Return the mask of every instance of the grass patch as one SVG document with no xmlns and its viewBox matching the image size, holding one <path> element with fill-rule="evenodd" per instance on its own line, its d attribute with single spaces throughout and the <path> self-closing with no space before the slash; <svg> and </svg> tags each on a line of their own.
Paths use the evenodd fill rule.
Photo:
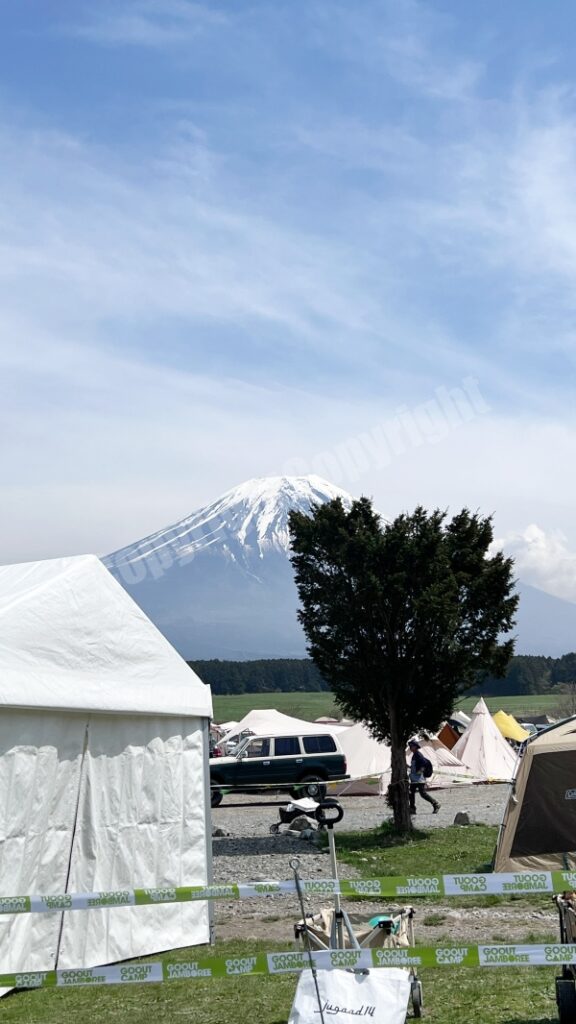
<svg viewBox="0 0 576 1024">
<path fill-rule="evenodd" d="M 422 924 L 427 927 L 438 926 L 443 925 L 446 921 L 446 916 L 441 913 L 431 913 L 422 918 Z"/>
<path fill-rule="evenodd" d="M 497 827 L 476 824 L 467 826 L 452 826 L 445 828 L 435 828 L 428 831 L 416 829 L 405 835 L 398 834 L 390 824 L 385 823 L 375 829 L 360 832 L 338 833 L 336 842 L 338 858 L 366 872 L 366 863 L 375 874 L 393 876 L 441 874 L 445 873 L 490 871 L 498 831 Z"/>
<path fill-rule="evenodd" d="M 195 1024 L 229 1024 L 233 1020 L 253 1020 L 261 1024 L 286 1024 L 297 981 L 295 973 L 271 977 L 243 977 L 212 980 L 184 980 L 163 984 L 141 984 L 84 989 L 80 988 L 43 990 L 15 993 L 2 1001 L 2 1019 L 10 1024 L 73 1024 L 96 1021 L 100 1024 L 173 1024 L 178 1021 L 194 1020 Z M 438 968 L 421 971 L 427 1020 L 434 1024 L 520 1024 L 557 1024 L 554 990 L 555 968 L 506 968 L 488 969 Z M 235 941 L 217 944 L 214 953 L 219 956 L 245 956 L 257 951 L 278 951 L 290 946 L 285 943 L 268 944 L 250 941 Z M 182 950 L 153 959 L 187 960 L 205 954 L 205 950 Z"/>
<path fill-rule="evenodd" d="M 373 830 L 338 834 L 336 841 L 338 860 L 356 867 L 365 878 L 392 876 L 421 876 L 475 872 L 490 872 L 498 831 L 497 827 L 477 824 L 425 830 L 416 830 L 406 835 L 399 835 L 388 822 Z M 448 899 L 453 906 L 470 907 L 488 907 L 511 902 L 549 907 L 550 896 L 546 894 L 514 894 L 507 896 L 489 894 L 484 896 L 445 897 L 441 896 L 409 897 L 420 904 L 433 903 Z M 346 873 L 341 867 L 340 874 L 343 879 Z"/>
<path fill-rule="evenodd" d="M 235 977 L 220 979 L 186 979 L 160 984 L 140 984 L 91 988 L 51 989 L 13 993 L 2 1001 L 2 1021 L 12 1024 L 71 1024 L 96 1022 L 104 1024 L 175 1024 L 179 1021 L 193 1021 L 197 1024 L 228 1024 L 235 1020 L 254 1020 L 261 1024 L 284 1024 L 288 1016 L 296 984 L 296 975 L 280 975 L 275 977 Z M 216 944 L 214 956 L 245 956 L 257 951 L 271 951 L 295 948 L 293 944 L 276 942 L 272 945 L 253 941 L 233 941 Z M 148 958 L 154 960 L 189 961 L 201 956 L 211 956 L 210 949 L 194 947 Z"/>
<path fill-rule="evenodd" d="M 420 975 L 422 981 L 426 1019 L 434 1024 L 558 1024 L 555 996 L 554 979 L 556 972 L 549 968 L 501 968 L 487 969 L 467 968 L 423 970 Z"/>
</svg>

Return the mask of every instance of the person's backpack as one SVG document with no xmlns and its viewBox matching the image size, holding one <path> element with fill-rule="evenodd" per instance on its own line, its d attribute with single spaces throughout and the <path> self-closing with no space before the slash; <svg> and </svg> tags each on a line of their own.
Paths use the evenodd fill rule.
<svg viewBox="0 0 576 1024">
<path fill-rule="evenodd" d="M 422 759 L 423 763 L 422 768 L 422 773 L 425 778 L 430 778 L 433 773 L 433 766 L 431 761 L 422 754 Z"/>
</svg>

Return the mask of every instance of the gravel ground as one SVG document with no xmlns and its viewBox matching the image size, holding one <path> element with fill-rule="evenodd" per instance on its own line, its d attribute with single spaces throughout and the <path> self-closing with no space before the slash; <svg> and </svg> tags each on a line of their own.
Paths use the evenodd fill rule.
<svg viewBox="0 0 576 1024">
<path fill-rule="evenodd" d="M 214 879 L 216 883 L 288 879 L 294 876 L 289 862 L 297 856 L 302 878 L 330 877 L 329 853 L 317 849 L 316 844 L 290 836 L 269 834 L 270 824 L 279 823 L 279 809 L 289 798 L 242 797 L 241 801 L 228 796 L 220 807 L 213 809 L 213 828 L 226 833 L 213 839 Z M 418 940 L 434 942 L 447 937 L 464 942 L 520 940 L 532 933 L 539 936 L 557 933 L 557 916 L 549 901 L 543 900 L 542 909 L 523 905 L 503 904 L 489 908 L 454 909 L 454 902 L 436 906 L 422 910 L 418 927 Z M 220 939 L 235 937 L 291 940 L 293 923 L 301 916 L 296 897 L 286 895 L 231 902 L 215 901 L 216 936 Z M 417 798 L 417 823 L 427 828 L 452 825 L 457 812 L 467 811 L 471 823 L 500 824 L 508 793 L 508 785 L 457 787 L 435 792 L 442 807 L 437 815 L 432 815 L 430 806 Z M 378 797 L 344 796 L 340 798 L 344 811 L 343 821 L 335 830 L 337 844 L 337 830 L 354 831 L 376 827 L 389 814 L 384 800 Z M 383 910 L 382 903 L 346 901 L 346 908 L 350 914 L 361 912 L 365 919 Z M 359 873 L 343 863 L 340 868 L 341 877 L 353 877 Z M 318 911 L 320 906 L 316 897 L 307 903 L 307 911 Z M 427 917 L 433 919 L 424 926 Z"/>
<path fill-rule="evenodd" d="M 270 835 L 270 825 L 279 822 L 279 808 L 287 803 L 290 797 L 265 800 L 261 797 L 244 796 L 241 803 L 228 795 L 221 806 L 212 810 L 213 827 L 228 834 L 213 840 L 215 882 L 220 882 L 291 878 L 290 860 L 296 855 L 302 860 L 301 875 L 314 877 L 328 871 L 328 854 L 320 851 L 313 844 L 283 835 Z M 441 805 L 440 813 L 434 815 L 430 806 L 417 797 L 416 823 L 428 827 L 452 825 L 456 812 L 467 811 L 472 823 L 497 824 L 501 821 L 509 787 L 505 785 L 488 786 L 472 786 L 434 792 Z M 339 798 L 344 810 L 344 818 L 334 831 L 358 831 L 375 827 L 390 814 L 383 798 L 372 796 L 344 796 Z"/>
</svg>

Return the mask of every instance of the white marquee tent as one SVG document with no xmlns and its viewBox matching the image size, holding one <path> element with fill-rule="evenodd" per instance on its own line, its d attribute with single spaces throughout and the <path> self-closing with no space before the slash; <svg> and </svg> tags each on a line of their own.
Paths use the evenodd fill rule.
<svg viewBox="0 0 576 1024">
<path fill-rule="evenodd" d="M 480 698 L 473 710 L 471 723 L 452 749 L 452 754 L 466 764 L 480 778 L 485 781 L 508 781 L 513 778 L 517 763 L 517 754 L 506 741 L 495 724 L 484 700 Z"/>
<path fill-rule="evenodd" d="M 94 555 L 81 557 L 0 567 L 0 789 L 2 812 L 0 827 L 0 892 L 4 895 L 120 890 L 207 883 L 210 879 L 209 781 L 206 770 L 212 695 Z M 207 903 L 184 904 L 0 917 L 0 962 L 5 972 L 92 966 L 210 940 L 210 923 Z"/>
<path fill-rule="evenodd" d="M 389 774 L 391 769 L 391 754 L 389 746 L 375 739 L 363 723 L 358 723 L 338 735 L 338 742 L 346 756 L 347 764 L 347 771 L 351 779 L 361 779 Z"/>
<path fill-rule="evenodd" d="M 288 735 L 315 735 L 321 733 L 342 734 L 348 727 L 340 725 L 310 722 L 286 715 L 273 709 L 259 709 L 247 713 L 223 738 L 223 743 L 227 744 L 244 734 L 277 736 Z"/>
</svg>

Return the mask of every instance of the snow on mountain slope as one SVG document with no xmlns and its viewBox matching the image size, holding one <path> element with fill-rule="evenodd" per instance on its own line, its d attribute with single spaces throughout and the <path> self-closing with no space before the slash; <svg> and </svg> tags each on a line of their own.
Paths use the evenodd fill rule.
<svg viewBox="0 0 576 1024">
<path fill-rule="evenodd" d="M 250 480 L 231 490 L 211 504 L 171 526 L 106 557 L 104 563 L 184 656 L 200 658 L 212 657 L 233 658 L 299 656 L 305 655 L 304 639 L 296 618 L 297 597 L 289 558 L 288 514 L 293 509 L 307 513 L 312 506 L 340 497 L 347 507 L 353 499 L 346 492 L 316 476 L 300 477 L 270 477 Z"/>
<path fill-rule="evenodd" d="M 170 566 L 175 559 L 185 564 L 212 547 L 222 556 L 248 568 L 255 567 L 254 558 L 262 559 L 271 552 L 287 555 L 290 546 L 288 524 L 289 511 L 295 510 L 308 513 L 313 504 L 321 504 L 339 497 L 348 506 L 353 499 L 346 492 L 316 476 L 301 477 L 272 477 L 252 479 L 227 492 L 213 503 L 183 519 L 177 523 L 107 557 L 104 563 L 117 574 L 125 576 L 126 582 L 136 582 L 147 573 L 158 576 L 163 566 Z"/>
</svg>

